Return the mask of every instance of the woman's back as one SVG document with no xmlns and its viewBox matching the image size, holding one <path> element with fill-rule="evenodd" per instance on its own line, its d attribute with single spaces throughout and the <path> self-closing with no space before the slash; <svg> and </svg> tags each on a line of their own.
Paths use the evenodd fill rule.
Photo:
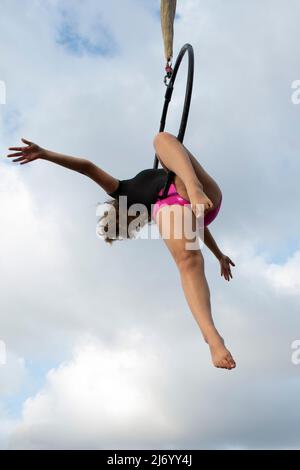
<svg viewBox="0 0 300 470">
<path fill-rule="evenodd" d="M 107 194 L 114 198 L 116 198 L 122 195 L 127 197 L 127 207 L 129 208 L 131 204 L 137 203 L 144 204 L 150 213 L 152 203 L 153 204 L 156 202 L 159 191 L 164 187 L 167 177 L 167 172 L 163 169 L 149 169 L 145 169 L 141 171 L 131 179 L 119 180 L 119 185 L 116 191 Z"/>
</svg>

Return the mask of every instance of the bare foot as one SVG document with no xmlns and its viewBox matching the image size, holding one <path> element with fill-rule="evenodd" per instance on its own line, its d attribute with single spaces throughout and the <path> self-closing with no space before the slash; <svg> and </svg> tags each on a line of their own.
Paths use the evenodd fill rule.
<svg viewBox="0 0 300 470">
<path fill-rule="evenodd" d="M 209 345 L 214 366 L 218 368 L 232 369 L 236 367 L 236 364 L 229 350 L 225 346 L 223 338 L 219 334 L 213 338 L 206 341 Z"/>
<path fill-rule="evenodd" d="M 189 198 L 191 206 L 193 212 L 197 218 L 203 216 L 207 211 L 212 209 L 213 208 L 213 204 L 212 202 L 203 191 L 200 186 L 199 188 L 194 189 L 188 193 Z"/>
</svg>

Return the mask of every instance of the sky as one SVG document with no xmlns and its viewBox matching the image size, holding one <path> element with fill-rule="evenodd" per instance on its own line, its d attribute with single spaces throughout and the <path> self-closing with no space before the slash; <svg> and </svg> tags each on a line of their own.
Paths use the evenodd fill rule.
<svg viewBox="0 0 300 470">
<path fill-rule="evenodd" d="M 0 449 L 300 449 L 300 381 L 299 326 L 300 260 L 298 202 L 300 93 L 299 40 L 300 3 L 296 0 L 229 0 L 178 0 L 175 23 L 174 57 L 186 42 L 193 45 L 195 60 L 194 88 L 184 143 L 219 184 L 223 194 L 222 209 L 210 228 L 221 250 L 236 263 L 230 283 L 220 276 L 218 262 L 205 246 L 203 251 L 215 322 L 238 365 L 230 372 L 212 367 L 208 348 L 186 303 L 175 265 L 160 237 L 117 242 L 110 247 L 96 236 L 96 205 L 109 199 L 102 188 L 84 176 L 42 160 L 20 166 L 6 158 L 8 146 L 19 145 L 22 136 L 52 150 L 89 159 L 119 179 L 130 178 L 144 168 L 152 168 L 154 154 L 153 139 L 158 130 L 165 90 L 163 79 L 165 62 L 159 14 L 159 1 L 139 0 L 71 0 L 0 0 L 0 222 L 1 226 L 0 367 Z M 186 57 L 178 73 L 165 129 L 177 136 L 183 104 L 187 66 Z"/>
</svg>

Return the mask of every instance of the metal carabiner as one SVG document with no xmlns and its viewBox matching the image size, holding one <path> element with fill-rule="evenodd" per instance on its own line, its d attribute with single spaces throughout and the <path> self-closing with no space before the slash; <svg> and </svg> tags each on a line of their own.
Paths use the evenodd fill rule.
<svg viewBox="0 0 300 470">
<path fill-rule="evenodd" d="M 173 71 L 172 66 L 171 68 L 172 62 L 172 60 L 170 59 L 168 59 L 165 67 L 166 75 L 164 77 L 164 82 L 166 86 L 168 86 L 167 79 L 170 79 L 172 75 Z"/>
</svg>

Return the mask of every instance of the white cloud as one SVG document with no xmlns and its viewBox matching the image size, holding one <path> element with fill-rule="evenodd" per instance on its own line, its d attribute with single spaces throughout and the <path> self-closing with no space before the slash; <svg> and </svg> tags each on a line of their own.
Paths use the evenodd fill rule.
<svg viewBox="0 0 300 470">
<path fill-rule="evenodd" d="M 0 449 L 4 449 L 7 448 L 8 438 L 15 428 L 18 422 L 16 417 L 16 413 L 12 413 L 11 408 L 15 408 L 13 400 L 21 394 L 24 386 L 28 379 L 28 372 L 25 363 L 24 358 L 17 355 L 6 347 L 5 362 L 0 364 L 0 398 L 1 396 L 0 405 Z M 10 406 L 7 405 L 7 399 L 10 404 Z"/>
<path fill-rule="evenodd" d="M 8 437 L 11 433 L 15 427 L 17 423 L 17 420 L 10 418 L 8 413 L 0 408 L 0 449 L 3 450 L 7 448 L 8 442 Z"/>
<path fill-rule="evenodd" d="M 45 386 L 39 393 L 24 403 L 22 419 L 12 434 L 10 444 L 11 448 L 62 448 L 66 447 L 77 448 L 103 448 L 114 447 L 139 446 L 148 441 L 158 444 L 166 435 L 173 436 L 177 434 L 171 416 L 169 416 L 167 402 L 162 401 L 159 393 L 167 379 L 164 371 L 161 366 L 158 354 L 143 348 L 143 337 L 133 333 L 126 347 L 108 348 L 96 339 L 85 340 L 77 347 L 71 360 L 62 364 L 59 368 L 48 372 Z"/>
<path fill-rule="evenodd" d="M 235 340 L 235 351 L 238 361 L 238 369 L 233 373 L 214 369 L 209 363 L 206 347 L 196 333 L 191 341 L 191 332 L 174 337 L 167 333 L 165 343 L 160 339 L 153 339 L 145 328 L 123 330 L 113 344 L 108 346 L 93 336 L 84 336 L 78 341 L 71 358 L 48 372 L 44 385 L 39 391 L 24 402 L 22 416 L 10 434 L 9 449 L 46 449 L 157 448 L 166 449 L 187 448 L 296 448 L 299 436 L 297 423 L 300 417 L 297 405 L 300 385 L 296 367 L 291 364 L 289 346 L 284 344 L 288 351 L 284 362 L 282 345 L 271 343 L 271 339 L 265 341 L 264 350 L 257 352 L 252 348 L 259 343 L 254 340 L 255 328 L 254 324 L 248 331 L 248 321 L 240 320 L 239 331 L 240 341 Z M 279 325 L 275 315 L 272 333 L 277 342 Z M 229 323 L 232 330 L 235 322 L 234 317 Z M 253 316 L 256 322 L 259 316 L 253 312 Z"/>
<path fill-rule="evenodd" d="M 24 358 L 16 356 L 15 353 L 9 350 L 6 350 L 6 359 L 5 364 L 0 364 L 0 390 L 1 396 L 6 397 L 10 395 L 16 395 L 21 388 L 27 375 Z"/>
<path fill-rule="evenodd" d="M 266 275 L 271 284 L 276 288 L 288 293 L 293 294 L 299 294 L 300 290 L 300 250 L 291 255 L 283 265 L 274 264 L 270 264 L 267 268 Z"/>
</svg>

